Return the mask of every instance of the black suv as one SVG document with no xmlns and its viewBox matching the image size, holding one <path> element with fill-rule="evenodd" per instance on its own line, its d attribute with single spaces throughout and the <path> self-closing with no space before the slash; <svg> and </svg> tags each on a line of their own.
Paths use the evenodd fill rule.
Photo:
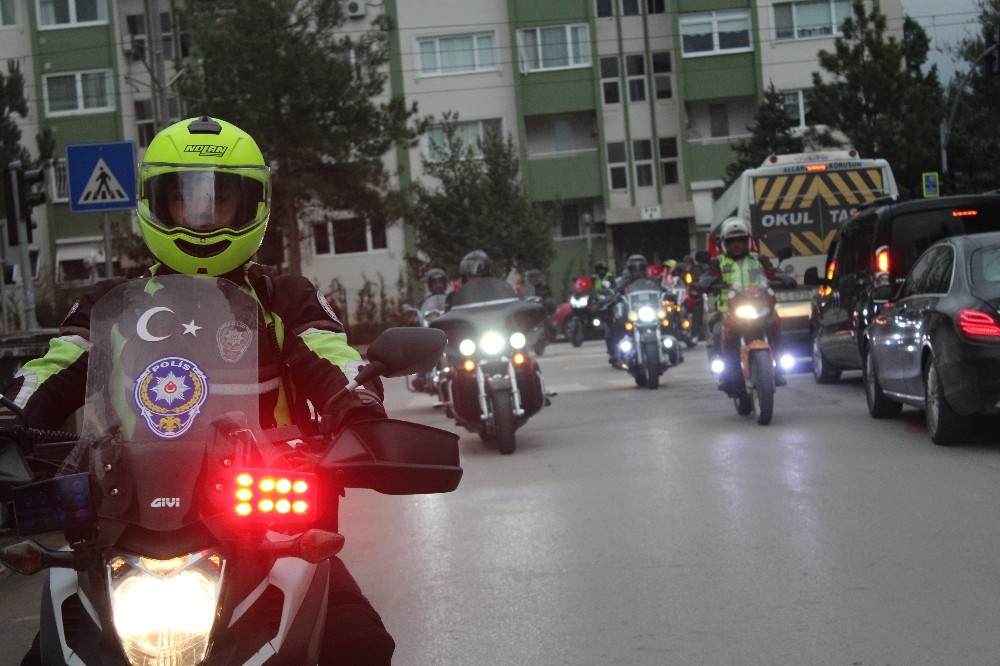
<svg viewBox="0 0 1000 666">
<path fill-rule="evenodd" d="M 862 370 L 864 331 L 880 302 L 872 300 L 873 288 L 883 285 L 896 285 L 903 281 L 918 257 L 929 247 L 942 238 L 969 233 L 1000 230 L 1000 190 L 989 194 L 952 196 L 901 202 L 879 200 L 859 210 L 840 229 L 827 255 L 825 276 L 818 280 L 821 286 L 811 308 L 810 324 L 814 378 L 820 383 L 830 383 L 839 380 L 842 370 Z"/>
</svg>

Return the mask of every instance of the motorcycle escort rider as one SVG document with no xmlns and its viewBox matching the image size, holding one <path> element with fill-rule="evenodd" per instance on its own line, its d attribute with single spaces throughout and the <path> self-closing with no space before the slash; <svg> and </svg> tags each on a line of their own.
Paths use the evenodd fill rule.
<svg viewBox="0 0 1000 666">
<path fill-rule="evenodd" d="M 322 406 L 355 375 L 362 364 L 361 355 L 347 344 L 343 325 L 323 296 L 306 277 L 282 274 L 251 261 L 264 237 L 270 215 L 271 175 L 260 150 L 251 135 L 223 120 L 205 116 L 183 120 L 164 129 L 153 138 L 139 167 L 137 217 L 143 240 L 157 262 L 146 277 L 174 274 L 227 278 L 259 302 L 257 334 L 261 337 L 259 381 L 256 388 L 263 428 L 295 424 L 306 430 L 310 425 L 309 406 Z M 26 426 L 45 429 L 58 429 L 85 401 L 91 309 L 100 298 L 129 279 L 115 278 L 100 282 L 73 305 L 45 356 L 25 363 L 3 393 L 24 411 Z M 319 664 L 390 664 L 395 645 L 379 616 L 339 558 L 331 558 L 326 625 Z M 320 431 L 333 434 L 348 423 L 385 418 L 382 384 L 376 379 L 334 403 L 331 413 L 321 414 Z M 38 636 L 21 666 L 39 664 L 41 655 Z M 0 447 L 17 445 L 13 442 L 0 442 Z M 193 150 L 208 145 L 214 150 Z"/>
<path fill-rule="evenodd" d="M 435 267 L 428 270 L 425 274 L 424 278 L 429 292 L 421 298 L 417 304 L 417 310 L 422 310 L 429 300 L 442 295 L 446 294 L 448 285 L 448 277 L 444 270 L 440 268 Z M 420 325 L 417 314 L 411 313 L 407 319 L 407 326 L 416 326 Z"/>
<path fill-rule="evenodd" d="M 616 280 L 614 274 L 609 270 L 608 265 L 605 261 L 598 261 L 595 265 L 594 273 L 592 277 L 595 292 L 614 287 Z M 604 287 L 606 283 L 608 286 Z"/>
<path fill-rule="evenodd" d="M 615 296 L 621 296 L 629 286 L 637 279 L 647 279 L 648 262 L 644 255 L 638 254 L 628 256 L 621 276 L 615 282 Z M 625 334 L 625 319 L 624 312 L 619 312 L 621 308 L 620 304 L 616 303 L 613 318 L 606 330 L 606 343 L 610 365 L 617 367 L 619 363 L 618 358 L 618 344 Z"/>
<path fill-rule="evenodd" d="M 767 288 L 767 279 L 776 273 L 769 259 L 750 250 L 750 229 L 748 224 L 740 218 L 732 217 L 724 221 L 719 232 L 723 250 L 722 254 L 714 259 L 709 269 L 699 282 L 698 287 L 703 292 L 716 294 L 716 312 L 710 321 L 715 349 L 720 349 L 725 368 L 720 375 L 719 390 L 728 392 L 738 386 L 737 374 L 739 367 L 740 334 L 736 327 L 727 325 L 729 291 L 735 284 L 745 288 L 756 286 Z M 780 357 L 781 339 L 780 318 L 772 307 L 770 320 L 765 325 L 766 336 L 776 358 Z M 775 384 L 782 387 L 788 383 L 779 364 L 775 370 Z M 751 284 L 753 274 L 758 276 L 759 284 Z"/>
</svg>

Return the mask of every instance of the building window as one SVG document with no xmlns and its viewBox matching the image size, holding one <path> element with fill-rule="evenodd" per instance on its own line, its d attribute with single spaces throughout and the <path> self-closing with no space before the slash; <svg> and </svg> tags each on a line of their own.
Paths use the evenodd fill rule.
<svg viewBox="0 0 1000 666">
<path fill-rule="evenodd" d="M 804 39 L 816 37 L 823 37 L 840 34 L 840 27 L 851 14 L 851 0 L 801 0 L 794 2 L 774 3 L 774 21 L 776 32 L 776 39 Z"/>
<path fill-rule="evenodd" d="M 609 17 L 613 16 L 613 0 L 596 0 L 596 17 Z"/>
<path fill-rule="evenodd" d="M 647 187 L 653 185 L 653 165 L 652 142 L 649 140 L 633 140 L 633 155 L 635 171 L 635 179 L 636 187 Z"/>
<path fill-rule="evenodd" d="M 370 252 L 387 248 L 387 240 L 385 224 L 379 221 L 367 221 L 361 218 L 346 218 L 333 220 L 313 225 L 314 250 L 316 255 L 338 255 Z"/>
<path fill-rule="evenodd" d="M 641 102 L 646 100 L 645 58 L 644 54 L 625 55 L 627 84 L 629 93 L 629 100 L 632 102 Z"/>
<path fill-rule="evenodd" d="M 492 134 L 499 136 L 502 129 L 500 118 L 455 122 L 455 137 L 460 143 L 463 151 L 472 151 L 472 157 L 481 157 L 480 142 Z M 429 128 L 424 136 L 425 145 L 424 154 L 430 161 L 441 161 L 448 158 L 450 149 L 444 127 L 438 124 Z"/>
<path fill-rule="evenodd" d="M 106 0 L 37 0 L 38 19 L 40 27 L 62 27 L 89 24 L 107 23 L 107 5 Z"/>
<path fill-rule="evenodd" d="M 669 52 L 664 51 L 651 53 L 651 58 L 655 99 L 661 100 L 672 98 L 671 63 L 671 57 Z"/>
<path fill-rule="evenodd" d="M 604 104 L 610 105 L 620 103 L 621 99 L 617 56 L 611 56 L 600 58 L 601 81 Z"/>
<path fill-rule="evenodd" d="M 680 19 L 680 28 L 682 40 L 682 51 L 685 56 L 711 55 L 720 53 L 746 51 L 751 50 L 750 37 L 750 15 L 748 10 L 737 10 L 735 11 L 718 11 L 684 15 Z"/>
<path fill-rule="evenodd" d="M 627 156 L 624 142 L 609 142 L 607 145 L 607 159 L 609 167 L 610 183 L 611 189 L 615 190 L 628 189 L 628 181 L 627 174 L 628 170 L 627 161 Z"/>
<path fill-rule="evenodd" d="M 620 0 L 621 14 L 623 16 L 635 16 L 640 15 L 640 4 L 639 0 Z"/>
<path fill-rule="evenodd" d="M 479 33 L 421 39 L 417 40 L 420 57 L 420 71 L 422 75 L 442 75 L 494 70 L 496 66 L 494 55 L 494 37 L 492 33 Z"/>
<path fill-rule="evenodd" d="M 67 161 L 65 157 L 53 159 L 52 167 L 49 174 L 50 182 L 50 186 L 47 191 L 52 193 L 50 199 L 53 202 L 67 202 L 69 197 L 68 174 L 68 168 Z"/>
<path fill-rule="evenodd" d="M 110 69 L 50 75 L 43 77 L 44 82 L 46 115 L 52 116 L 94 112 L 113 111 L 114 107 L 112 78 Z"/>
<path fill-rule="evenodd" d="M 678 153 L 678 146 L 676 137 L 660 138 L 658 142 L 662 181 L 662 185 L 675 184 L 679 182 Z"/>
<path fill-rule="evenodd" d="M 591 65 L 589 34 L 588 26 L 584 24 L 544 27 L 519 30 L 517 34 L 520 53 L 520 68 L 522 73 L 544 70 L 586 67 Z"/>
<path fill-rule="evenodd" d="M 725 137 L 729 136 L 729 127 L 728 108 L 726 104 L 711 104 L 709 108 L 710 129 L 712 137 Z"/>
<path fill-rule="evenodd" d="M 129 36 L 129 49 L 131 60 L 136 61 L 144 61 L 146 57 L 146 18 L 144 14 L 131 14 L 126 16 L 126 25 Z M 168 60 L 176 57 L 175 46 L 177 42 L 173 33 L 173 24 L 171 12 L 160 12 L 161 51 L 160 56 Z M 180 35 L 180 57 L 187 57 L 188 53 L 184 36 Z"/>
<path fill-rule="evenodd" d="M 0 27 L 12 27 L 17 25 L 17 17 L 15 0 L 0 0 Z"/>
<path fill-rule="evenodd" d="M 783 91 L 784 103 L 785 111 L 798 127 L 805 127 L 814 124 L 814 119 L 810 109 L 811 89 L 799 90 Z"/>
<path fill-rule="evenodd" d="M 647 14 L 662 14 L 666 12 L 665 0 L 646 0 L 646 8 Z"/>
<path fill-rule="evenodd" d="M 138 142 L 140 147 L 148 147 L 152 139 L 156 132 L 155 127 L 155 120 L 153 112 L 153 104 L 151 99 L 144 100 L 136 100 L 134 104 L 135 111 Z"/>
</svg>

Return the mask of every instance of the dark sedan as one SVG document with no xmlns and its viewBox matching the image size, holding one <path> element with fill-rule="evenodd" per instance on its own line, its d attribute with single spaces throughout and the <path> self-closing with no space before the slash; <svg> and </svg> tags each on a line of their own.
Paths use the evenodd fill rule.
<svg viewBox="0 0 1000 666">
<path fill-rule="evenodd" d="M 967 440 L 975 415 L 1000 413 L 1000 232 L 951 237 L 934 244 L 920 257 L 894 295 L 881 308 L 865 332 L 865 385 L 869 412 L 875 419 L 898 416 L 904 404 L 925 409 L 928 433 L 936 444 L 949 444 Z"/>
</svg>

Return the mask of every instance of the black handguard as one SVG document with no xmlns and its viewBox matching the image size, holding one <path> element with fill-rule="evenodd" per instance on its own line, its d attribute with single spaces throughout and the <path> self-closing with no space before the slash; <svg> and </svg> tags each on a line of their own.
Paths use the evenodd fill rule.
<svg viewBox="0 0 1000 666">
<path fill-rule="evenodd" d="M 364 387 L 360 387 L 336 402 L 331 406 L 329 411 L 323 414 L 321 422 L 321 432 L 326 435 L 333 436 L 346 426 L 357 422 L 388 418 L 383 405 L 374 391 Z"/>
</svg>

